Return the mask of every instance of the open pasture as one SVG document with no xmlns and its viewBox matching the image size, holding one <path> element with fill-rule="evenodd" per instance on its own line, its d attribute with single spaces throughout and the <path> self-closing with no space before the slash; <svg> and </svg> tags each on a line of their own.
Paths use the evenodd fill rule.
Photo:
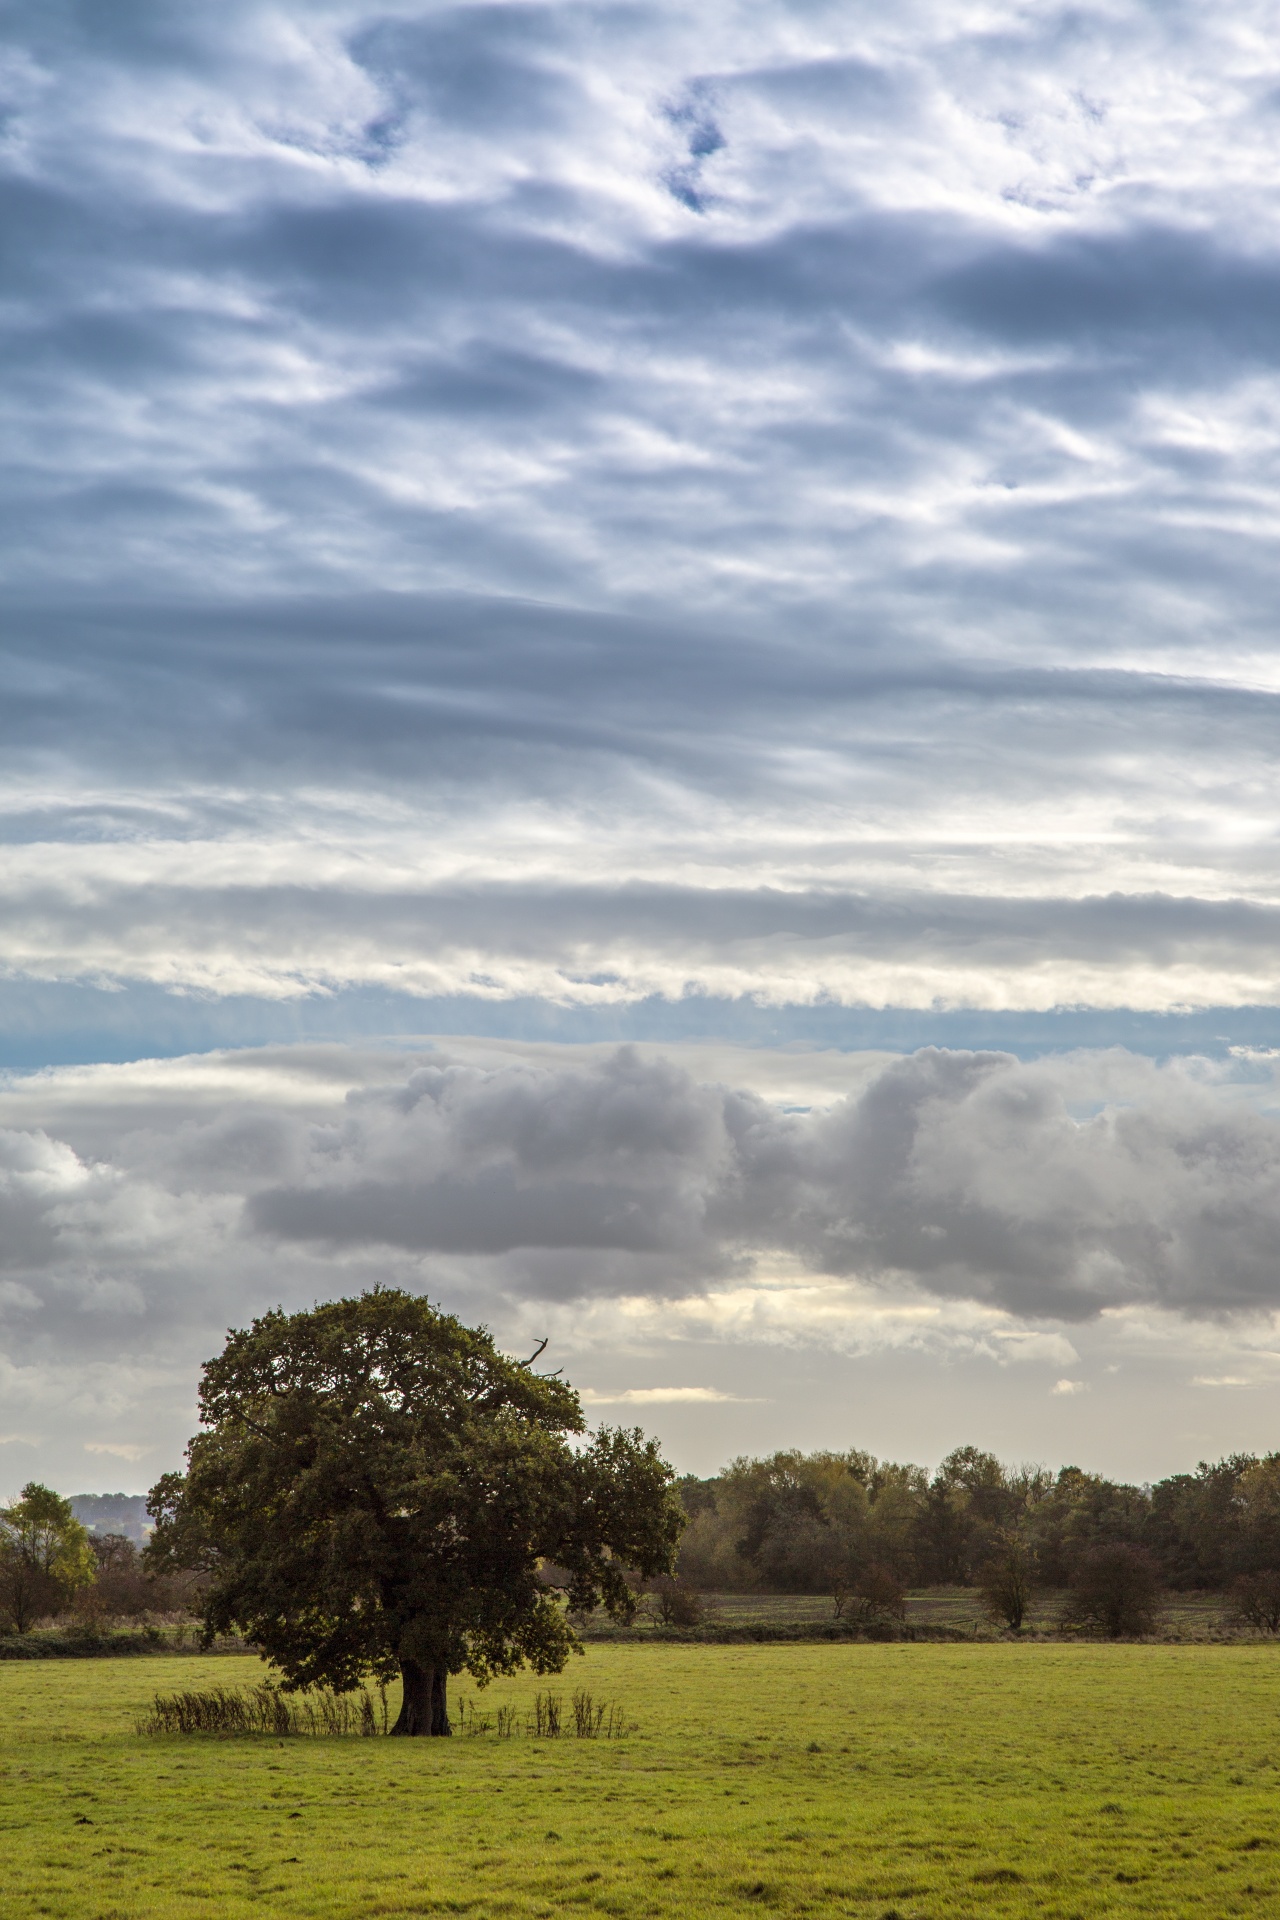
<svg viewBox="0 0 1280 1920">
<path fill-rule="evenodd" d="M 923 1917 L 1271 1914 L 1280 1898 L 1280 1657 L 1268 1647 L 892 1645 L 595 1647 L 554 1684 L 567 1700 L 575 1686 L 623 1703 L 639 1730 L 620 1740 L 461 1737 L 448 1740 L 139 1737 L 133 1726 L 157 1689 L 245 1684 L 262 1671 L 250 1658 L 45 1662 L 0 1667 L 0 1909 L 8 1920 L 190 1920 L 266 1913 L 354 1920 L 433 1914 L 686 1916 L 757 1913 Z M 481 1703 L 530 1705 L 539 1683 L 529 1675 L 491 1688 Z"/>
</svg>

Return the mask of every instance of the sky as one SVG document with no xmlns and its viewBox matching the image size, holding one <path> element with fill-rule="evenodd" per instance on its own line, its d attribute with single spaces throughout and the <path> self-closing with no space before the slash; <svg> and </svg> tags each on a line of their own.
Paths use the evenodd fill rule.
<svg viewBox="0 0 1280 1920">
<path fill-rule="evenodd" d="M 394 1280 L 564 1368 L 593 1419 L 643 1424 L 685 1471 L 785 1445 L 858 1447 L 931 1465 L 957 1443 L 1144 1479 L 1280 1441 L 1280 641 L 1280 4 L 825 4 L 825 0 L 428 5 L 419 0 L 7 0 L 0 77 L 0 1494 L 36 1475 L 69 1492 L 142 1487 L 182 1460 L 200 1363 L 254 1314 Z"/>
</svg>

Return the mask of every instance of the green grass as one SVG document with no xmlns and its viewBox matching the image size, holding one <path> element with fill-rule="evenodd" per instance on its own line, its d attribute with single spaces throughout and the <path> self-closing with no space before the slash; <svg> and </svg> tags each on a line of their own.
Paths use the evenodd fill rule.
<svg viewBox="0 0 1280 1920">
<path fill-rule="evenodd" d="M 223 1920 L 223 1916 L 593 1915 L 686 1916 L 759 1913 L 918 1917 L 1275 1914 L 1280 1896 L 1280 1653 L 1267 1647 L 863 1645 L 595 1647 L 556 1684 L 622 1700 L 640 1730 L 621 1742 L 478 1738 L 432 1741 L 143 1738 L 132 1727 L 157 1687 L 242 1685 L 260 1672 L 247 1658 L 45 1662 L 0 1667 L 0 1906 L 5 1920 L 48 1914 L 74 1920 Z M 530 1677 L 493 1688 L 483 1703 L 533 1700 Z"/>
</svg>

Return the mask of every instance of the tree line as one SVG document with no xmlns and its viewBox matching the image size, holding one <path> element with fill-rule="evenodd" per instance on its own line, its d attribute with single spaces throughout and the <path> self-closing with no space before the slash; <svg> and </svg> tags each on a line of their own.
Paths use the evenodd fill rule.
<svg viewBox="0 0 1280 1920">
<path fill-rule="evenodd" d="M 980 1588 L 996 1615 L 1019 1627 L 1036 1587 L 1085 1592 L 1104 1566 L 1153 1597 L 1160 1589 L 1232 1591 L 1239 1609 L 1275 1613 L 1254 1624 L 1280 1627 L 1280 1454 L 1236 1454 L 1145 1486 L 1119 1482 L 1075 1468 L 1011 1467 L 974 1445 L 955 1448 L 932 1474 L 918 1466 L 882 1461 L 863 1451 L 782 1451 L 761 1459 L 738 1458 L 712 1479 L 686 1476 L 677 1484 L 689 1522 L 679 1548 L 679 1574 L 684 1585 L 702 1590 L 829 1593 L 838 1614 L 850 1603 L 885 1604 L 884 1597 L 909 1588 L 962 1585 Z"/>
<path fill-rule="evenodd" d="M 71 1502 L 40 1483 L 30 1482 L 0 1512 L 0 1629 L 24 1635 L 43 1620 L 69 1615 L 78 1624 L 89 1629 L 109 1619 L 144 1619 L 154 1614 L 187 1614 L 199 1605 L 198 1582 L 185 1573 L 159 1574 L 148 1565 L 137 1543 L 123 1534 L 90 1532 L 76 1516 Z"/>
</svg>

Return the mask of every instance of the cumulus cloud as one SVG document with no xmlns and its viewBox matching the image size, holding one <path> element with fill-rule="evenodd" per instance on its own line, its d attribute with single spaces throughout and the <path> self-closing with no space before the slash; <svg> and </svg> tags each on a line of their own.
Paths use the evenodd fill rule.
<svg viewBox="0 0 1280 1920">
<path fill-rule="evenodd" d="M 1 1391 L 16 1433 L 50 1443 L 42 1421 L 56 1404 L 68 1442 L 157 1460 L 189 1431 L 196 1367 L 232 1325 L 277 1302 L 292 1308 L 384 1279 L 425 1292 L 515 1347 L 546 1334 L 596 1407 L 650 1405 L 665 1418 L 696 1407 L 786 1410 L 776 1365 L 754 1372 L 751 1353 L 889 1358 L 985 1367 L 1059 1400 L 1118 1369 L 1123 1379 L 1155 1358 L 1205 1379 L 1270 1378 L 1280 1306 L 1275 1248 L 1280 1162 L 1274 1063 L 1154 1063 L 1117 1051 L 1021 1062 L 1008 1055 L 928 1050 L 904 1059 L 866 1058 L 843 1068 L 794 1056 L 789 1091 L 776 1056 L 761 1060 L 757 1087 L 697 1076 L 708 1054 L 547 1047 L 430 1054 L 303 1047 L 39 1075 L 0 1088 Z M 720 1049 L 720 1064 L 750 1079 L 753 1055 Z"/>
<path fill-rule="evenodd" d="M 530 1266 L 555 1293 L 599 1290 L 592 1254 L 608 1255 L 611 1291 L 683 1290 L 692 1278 L 717 1279 L 774 1251 L 820 1273 L 888 1283 L 904 1279 L 936 1295 L 987 1302 L 1016 1315 L 1080 1321 L 1137 1302 L 1200 1315 L 1280 1307 L 1274 1244 L 1280 1220 L 1280 1131 L 1269 1113 L 1225 1105 L 1220 1092 L 1179 1071 L 1139 1070 L 1121 1102 L 1104 1096 L 1085 1117 L 1071 1109 L 1080 1069 L 930 1049 L 885 1067 L 860 1095 L 813 1114 L 782 1113 L 752 1093 L 696 1084 L 675 1066 L 625 1050 L 589 1069 L 422 1067 L 402 1086 L 351 1100 L 342 1123 L 313 1134 L 302 1181 L 262 1187 L 247 1200 L 252 1229 L 281 1240 L 340 1248 L 383 1244 L 422 1254 L 562 1254 L 555 1268 Z"/>
<path fill-rule="evenodd" d="M 191 1312 L 168 1266 L 185 1242 L 187 1276 L 228 1262 L 226 1301 L 260 1286 L 280 1250 L 293 1249 L 307 1278 L 372 1265 L 390 1249 L 429 1275 L 434 1262 L 470 1265 L 483 1294 L 526 1301 L 679 1297 L 765 1283 L 778 1260 L 804 1274 L 990 1307 L 1025 1324 L 1005 1331 L 1006 1359 L 1073 1357 L 1060 1336 L 1035 1333 L 1036 1321 L 1086 1322 L 1108 1311 L 1141 1306 L 1205 1317 L 1280 1309 L 1273 1250 L 1279 1205 L 1280 1132 L 1256 1085 L 1112 1054 L 1025 1063 L 1006 1055 L 936 1051 L 873 1066 L 861 1091 L 809 1111 L 788 1110 L 750 1090 L 698 1081 L 673 1060 L 627 1048 L 603 1056 L 485 1066 L 445 1057 L 314 1105 L 206 1092 L 181 1121 L 140 1113 L 107 1136 L 73 1108 L 60 1122 L 81 1148 L 38 1131 L 5 1130 L 0 1201 L 10 1327 L 50 1309 L 63 1321 L 116 1322 Z"/>
</svg>

